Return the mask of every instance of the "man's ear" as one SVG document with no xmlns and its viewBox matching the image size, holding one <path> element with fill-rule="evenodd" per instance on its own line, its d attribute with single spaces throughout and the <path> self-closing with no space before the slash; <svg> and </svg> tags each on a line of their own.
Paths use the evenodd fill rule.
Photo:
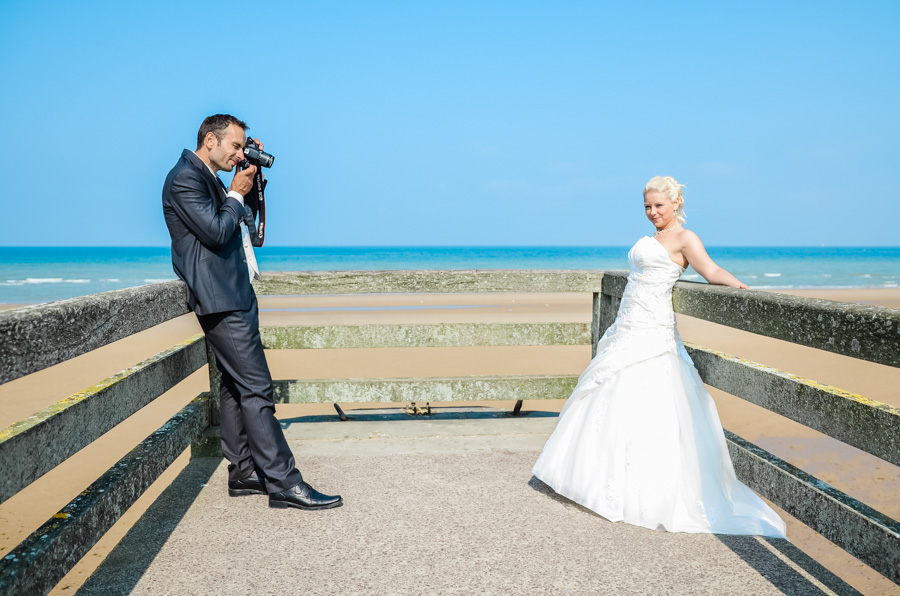
<svg viewBox="0 0 900 596">
<path fill-rule="evenodd" d="M 204 140 L 204 146 L 208 149 L 213 148 L 217 143 L 217 139 L 214 132 L 209 131 Z"/>
</svg>

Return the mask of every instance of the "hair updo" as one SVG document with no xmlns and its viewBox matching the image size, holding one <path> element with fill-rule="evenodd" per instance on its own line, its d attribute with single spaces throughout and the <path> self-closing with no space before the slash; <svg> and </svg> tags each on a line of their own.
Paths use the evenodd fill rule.
<svg viewBox="0 0 900 596">
<path fill-rule="evenodd" d="M 672 177 L 656 176 L 649 180 L 644 189 L 643 194 L 644 198 L 650 192 L 658 192 L 664 194 L 670 201 L 676 205 L 676 219 L 681 223 L 686 222 L 686 215 L 684 211 L 684 204 L 683 191 L 684 185 L 680 184 Z"/>
</svg>

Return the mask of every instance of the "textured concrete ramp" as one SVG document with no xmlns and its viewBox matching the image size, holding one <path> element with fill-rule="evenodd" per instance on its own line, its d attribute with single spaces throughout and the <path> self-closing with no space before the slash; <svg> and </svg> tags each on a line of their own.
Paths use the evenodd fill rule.
<svg viewBox="0 0 900 596">
<path fill-rule="evenodd" d="M 287 433 L 306 479 L 322 490 L 342 493 L 346 504 L 342 508 L 317 512 L 268 509 L 265 496 L 227 497 L 225 463 L 220 459 L 196 458 L 136 525 L 78 594 L 576 594 L 798 594 L 853 593 L 851 589 L 784 541 L 767 541 L 757 538 L 662 533 L 609 522 L 556 495 L 531 477 L 530 470 L 556 418 L 481 420 L 420 420 L 329 423 L 287 423 Z"/>
</svg>

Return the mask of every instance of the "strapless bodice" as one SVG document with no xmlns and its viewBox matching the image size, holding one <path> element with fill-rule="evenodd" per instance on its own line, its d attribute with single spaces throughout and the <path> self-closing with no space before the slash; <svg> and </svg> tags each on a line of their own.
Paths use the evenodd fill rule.
<svg viewBox="0 0 900 596">
<path fill-rule="evenodd" d="M 670 260 L 667 250 L 654 238 L 645 235 L 632 247 L 628 254 L 630 270 L 618 315 L 618 322 L 627 323 L 637 326 L 671 326 L 676 324 L 671 300 L 673 286 L 685 269 Z"/>
</svg>

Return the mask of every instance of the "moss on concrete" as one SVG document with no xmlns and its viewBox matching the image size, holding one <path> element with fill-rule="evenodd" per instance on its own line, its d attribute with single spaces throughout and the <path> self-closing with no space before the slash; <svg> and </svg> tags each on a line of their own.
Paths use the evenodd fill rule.
<svg viewBox="0 0 900 596">
<path fill-rule="evenodd" d="M 370 348 L 391 347 L 518 346 L 587 345 L 590 341 L 590 327 L 583 323 L 506 323 L 494 324 L 472 323 L 441 323 L 437 324 L 390 324 L 263 327 L 260 331 L 264 346 L 268 349 Z"/>
<path fill-rule="evenodd" d="M 900 523 L 864 504 L 732 433 L 725 431 L 728 447 L 738 477 L 750 487 L 808 526 L 821 534 L 895 583 L 900 583 Z"/>
<path fill-rule="evenodd" d="M 830 386 L 744 359 L 691 344 L 685 344 L 705 383 L 742 398 L 879 457 L 895 465 L 900 465 L 900 409 Z"/>
<path fill-rule="evenodd" d="M 0 312 L 0 384 L 67 360 L 189 312 L 187 305 L 185 284 L 180 281 L 171 281 L 103 293 Z"/>
<path fill-rule="evenodd" d="M 258 294 L 296 295 L 391 293 L 467 293 L 490 292 L 599 292 L 604 271 L 594 270 L 393 270 L 389 271 L 328 271 L 265 273 L 262 280 L 254 283 Z"/>
<path fill-rule="evenodd" d="M 900 310 L 860 304 L 839 302 L 751 290 L 744 290 L 693 282 L 676 282 L 673 292 L 673 307 L 676 312 L 758 334 L 890 366 L 900 367 Z M 608 305 L 624 291 L 627 272 L 608 271 L 603 279 L 604 307 L 601 316 L 602 326 L 613 321 L 617 309 Z"/>
<path fill-rule="evenodd" d="M 353 402 L 418 402 L 502 400 L 567 399 L 579 378 L 573 375 L 536 375 L 530 376 L 462 377 L 385 379 L 339 379 L 275 381 L 275 402 L 280 403 L 324 403 L 340 401 Z"/>
<path fill-rule="evenodd" d="M 197 335 L 185 341 L 76 394 L 72 395 L 5 429 L 0 432 L 0 501 L 1 503 L 174 386 L 206 363 L 206 349 L 203 335 Z"/>
<path fill-rule="evenodd" d="M 113 466 L 88 488 L 0 560 L 0 594 L 46 594 L 75 565 L 140 496 L 208 425 L 205 397 L 201 396 L 194 400 Z"/>
<path fill-rule="evenodd" d="M 900 367 L 900 310 L 860 304 L 846 303 L 757 291 L 750 291 L 690 282 L 678 282 L 673 292 L 673 304 L 676 312 L 766 336 L 890 366 Z"/>
</svg>

